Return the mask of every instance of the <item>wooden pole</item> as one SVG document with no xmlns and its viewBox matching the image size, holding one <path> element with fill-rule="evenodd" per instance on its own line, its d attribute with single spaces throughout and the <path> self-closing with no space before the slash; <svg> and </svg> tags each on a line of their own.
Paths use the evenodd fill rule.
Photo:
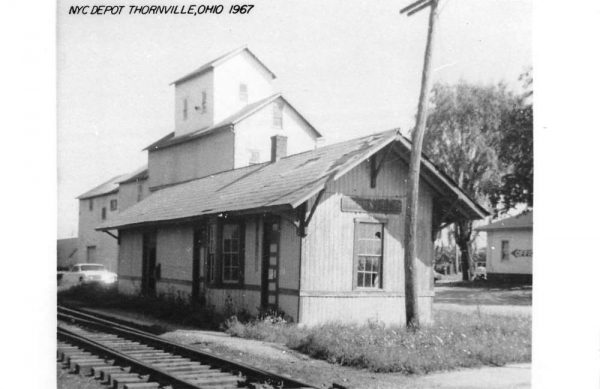
<svg viewBox="0 0 600 389">
<path fill-rule="evenodd" d="M 416 125 L 412 135 L 412 145 L 406 197 L 405 234 L 405 253 L 404 257 L 405 279 L 405 298 L 406 326 L 416 329 L 420 328 L 418 296 L 418 281 L 416 249 L 418 210 L 418 192 L 422 146 L 426 123 L 429 93 L 430 89 L 430 77 L 432 50 L 437 16 L 437 6 L 438 0 L 431 0 L 430 5 L 430 11 L 427 41 L 425 51 Z"/>
</svg>

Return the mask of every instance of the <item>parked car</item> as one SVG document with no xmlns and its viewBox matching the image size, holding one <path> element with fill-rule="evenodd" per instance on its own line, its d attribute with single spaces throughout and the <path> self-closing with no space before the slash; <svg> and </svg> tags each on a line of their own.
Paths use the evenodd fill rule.
<svg viewBox="0 0 600 389">
<path fill-rule="evenodd" d="M 443 275 L 440 273 L 434 270 L 433 272 L 434 282 L 434 283 L 441 280 Z"/>
<path fill-rule="evenodd" d="M 117 281 L 118 277 L 116 273 L 109 271 L 101 264 L 84 263 L 86 264 L 74 264 L 69 271 L 59 273 L 58 279 L 60 284 L 75 284 L 95 282 L 109 285 L 113 284 Z"/>
<path fill-rule="evenodd" d="M 477 266 L 473 274 L 473 280 L 486 280 L 487 278 L 487 274 L 486 267 L 482 266 Z"/>
</svg>

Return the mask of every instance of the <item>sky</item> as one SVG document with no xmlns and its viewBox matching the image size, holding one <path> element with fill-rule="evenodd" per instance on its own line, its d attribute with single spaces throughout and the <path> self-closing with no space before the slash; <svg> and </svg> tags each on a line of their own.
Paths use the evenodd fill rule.
<svg viewBox="0 0 600 389">
<path fill-rule="evenodd" d="M 246 44 L 277 76 L 275 86 L 326 138 L 325 144 L 398 127 L 405 131 L 413 127 L 419 92 L 427 25 L 427 11 L 407 18 L 398 11 L 410 1 L 358 1 L 256 0 L 249 15 L 68 15 L 69 6 L 86 2 L 59 0 L 57 8 L 58 194 L 58 238 L 77 237 L 78 201 L 74 198 L 113 176 L 132 171 L 146 163 L 146 153 L 142 149 L 174 129 L 174 90 L 170 82 L 228 51 Z M 532 0 L 440 0 L 440 14 L 433 58 L 433 81 L 452 83 L 462 79 L 478 83 L 506 83 L 515 90 L 519 87 L 518 76 L 532 64 Z M 235 2 L 221 1 L 226 9 Z M 142 5 L 150 2 L 136 1 L 128 4 Z M 191 4 L 172 1 L 167 4 Z"/>
</svg>

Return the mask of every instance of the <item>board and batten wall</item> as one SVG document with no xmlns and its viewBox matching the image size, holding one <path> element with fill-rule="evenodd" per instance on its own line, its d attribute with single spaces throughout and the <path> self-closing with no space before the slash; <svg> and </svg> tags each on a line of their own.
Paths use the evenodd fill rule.
<svg viewBox="0 0 600 389">
<path fill-rule="evenodd" d="M 263 219 L 259 216 L 249 216 L 244 219 L 245 231 L 244 285 L 213 287 L 209 286 L 205 288 L 207 303 L 215 306 L 216 311 L 222 312 L 228 307 L 236 311 L 244 310 L 256 315 L 260 306 L 260 288 L 261 284 Z M 190 224 L 176 225 L 157 228 L 157 254 L 156 263 L 161 265 L 161 279 L 157 281 L 157 294 L 174 294 L 184 298 L 191 297 L 193 256 L 193 234 L 194 226 Z M 296 227 L 288 220 L 292 215 L 282 215 L 281 228 L 281 242 L 278 285 L 282 292 L 279 296 L 279 306 L 284 312 L 292 317 L 294 321 L 298 321 L 298 295 L 300 252 L 300 238 L 296 233 Z M 142 232 L 134 230 L 122 230 L 119 254 L 119 290 L 124 293 L 135 294 L 140 292 L 142 263 Z M 205 263 L 201 264 L 203 275 Z"/>
<path fill-rule="evenodd" d="M 311 325 L 329 321 L 364 322 L 370 319 L 382 321 L 388 324 L 403 324 L 405 320 L 403 246 L 404 218 L 396 214 L 375 214 L 359 212 L 345 212 L 340 209 L 343 196 L 357 196 L 367 198 L 400 199 L 405 208 L 404 189 L 408 166 L 396 159 L 385 163 L 379 173 L 375 189 L 370 187 L 370 164 L 367 160 L 336 181 L 327 185 L 325 192 L 308 227 L 306 238 L 302 241 L 302 252 L 299 319 L 302 324 Z M 382 290 L 357 290 L 353 289 L 354 255 L 354 230 L 356 218 L 384 220 Z M 432 208 L 433 204 L 432 189 L 421 181 L 419 194 L 417 264 L 419 299 L 423 314 L 421 318 L 424 322 L 430 322 L 432 318 L 433 283 L 431 266 L 433 255 L 432 226 Z M 309 210 L 314 201 L 314 197 L 309 203 Z"/>
</svg>

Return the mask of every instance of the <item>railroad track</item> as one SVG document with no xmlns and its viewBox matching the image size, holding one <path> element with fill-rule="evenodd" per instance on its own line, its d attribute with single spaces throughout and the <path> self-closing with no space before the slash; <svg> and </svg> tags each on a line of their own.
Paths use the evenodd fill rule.
<svg viewBox="0 0 600 389">
<path fill-rule="evenodd" d="M 87 313 L 64 307 L 58 305 L 58 321 L 57 332 L 58 342 L 57 357 L 63 366 L 83 375 L 94 376 L 116 389 L 151 389 L 162 388 L 183 389 L 200 388 L 219 389 L 242 388 L 263 388 L 302 389 L 315 387 L 288 377 L 260 369 L 166 340 L 149 333 Z"/>
</svg>

